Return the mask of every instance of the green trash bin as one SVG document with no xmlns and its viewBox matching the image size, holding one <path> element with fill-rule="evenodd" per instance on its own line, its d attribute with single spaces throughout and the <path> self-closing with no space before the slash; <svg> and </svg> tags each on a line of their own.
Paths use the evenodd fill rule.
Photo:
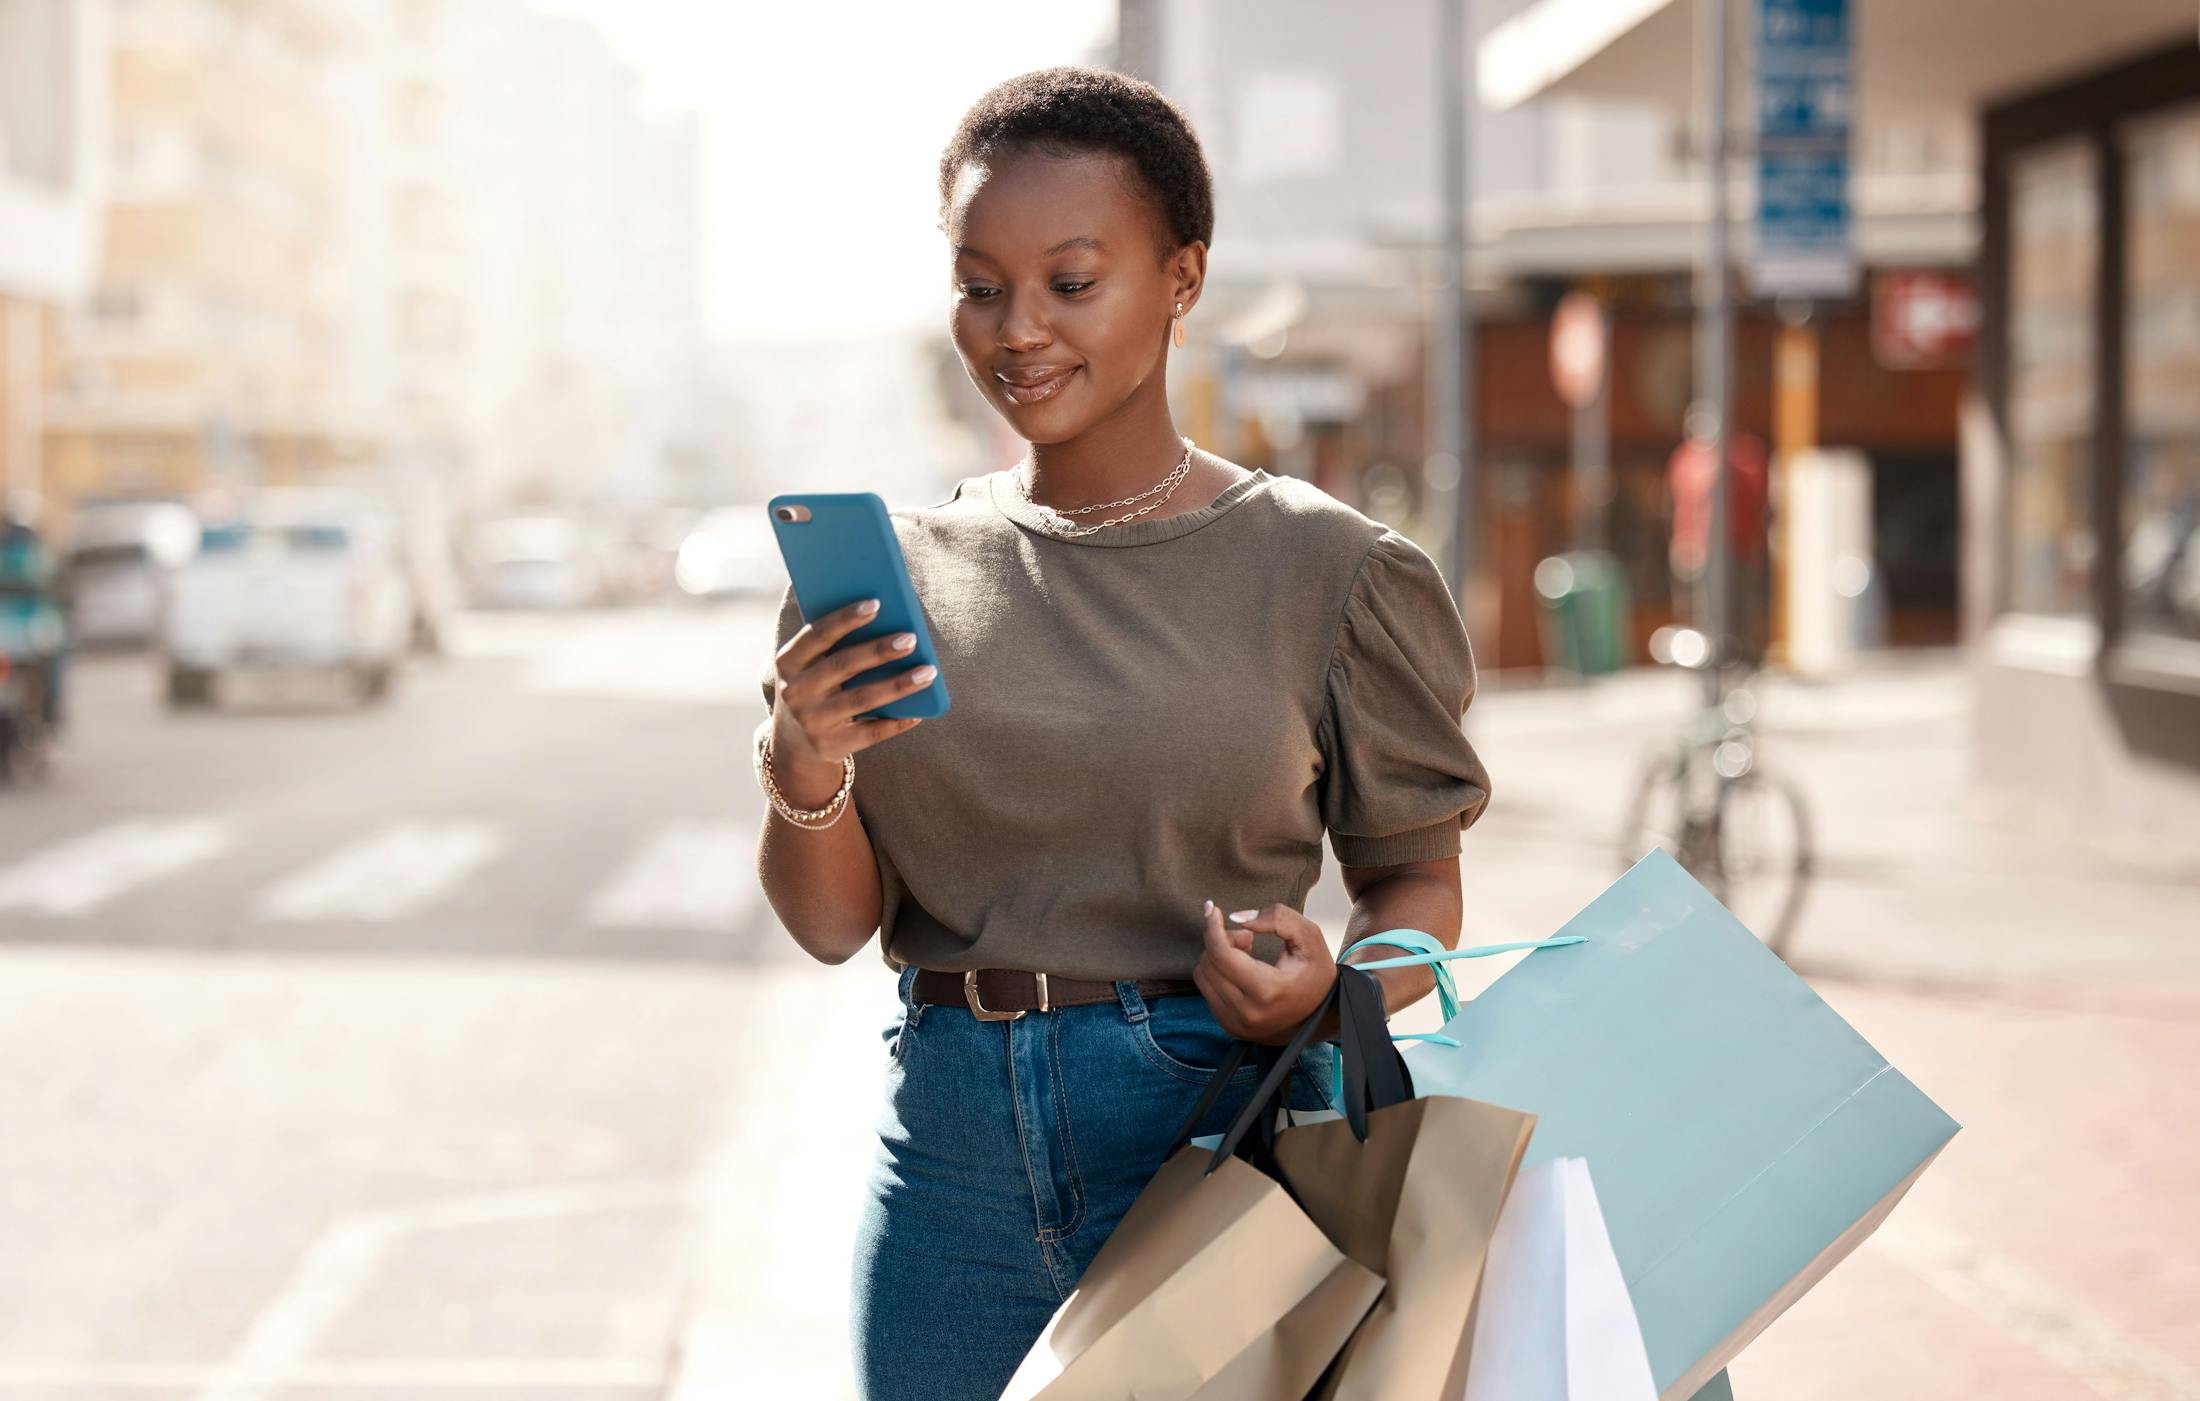
<svg viewBox="0 0 2200 1401">
<path fill-rule="evenodd" d="M 1533 578 L 1539 605 L 1545 665 L 1584 676 L 1611 674 L 1627 664 L 1631 629 L 1629 600 L 1624 573 L 1617 557 L 1606 551 L 1574 551 L 1548 557 L 1538 564 Z"/>
</svg>

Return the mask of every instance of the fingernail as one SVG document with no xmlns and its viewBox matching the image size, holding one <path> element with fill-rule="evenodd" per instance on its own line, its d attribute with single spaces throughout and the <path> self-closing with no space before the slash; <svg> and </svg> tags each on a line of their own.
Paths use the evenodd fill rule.
<svg viewBox="0 0 2200 1401">
<path fill-rule="evenodd" d="M 928 684 L 937 674 L 936 666 L 924 665 L 913 670 L 910 675 L 913 682 L 919 684 Z"/>
<path fill-rule="evenodd" d="M 1204 902 L 1203 911 L 1203 915 L 1211 914 L 1215 908 L 1214 903 L 1210 898 Z"/>
<path fill-rule="evenodd" d="M 1241 922 L 1245 922 L 1257 917 L 1260 912 L 1256 909 L 1248 909 L 1230 913 L 1229 918 Z"/>
<path fill-rule="evenodd" d="M 876 599 L 868 599 L 859 604 L 858 609 L 859 614 L 868 615 L 876 613 L 880 606 L 880 601 Z"/>
<path fill-rule="evenodd" d="M 892 641 L 891 645 L 894 650 L 901 651 L 907 651 L 913 648 L 916 640 L 913 634 L 904 633 L 896 636 Z"/>
</svg>

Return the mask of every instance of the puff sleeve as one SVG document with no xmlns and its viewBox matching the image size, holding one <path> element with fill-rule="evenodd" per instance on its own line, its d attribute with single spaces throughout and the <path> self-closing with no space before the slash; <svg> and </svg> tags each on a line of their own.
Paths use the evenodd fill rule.
<svg viewBox="0 0 2200 1401">
<path fill-rule="evenodd" d="M 777 616 L 774 641 L 759 667 L 758 678 L 765 708 L 768 714 L 774 708 L 776 696 L 776 665 L 777 653 L 804 623 L 791 583 L 785 588 Z"/>
<path fill-rule="evenodd" d="M 1340 865 L 1385 866 L 1455 856 L 1461 849 L 1460 832 L 1480 817 L 1489 799 L 1489 776 L 1462 729 L 1462 717 L 1476 689 L 1476 670 L 1465 626 L 1438 568 L 1421 548 L 1395 530 L 1385 530 L 1362 561 L 1344 606 L 1327 671 L 1325 709 L 1316 734 L 1323 762 L 1319 788 L 1321 815 Z"/>
</svg>

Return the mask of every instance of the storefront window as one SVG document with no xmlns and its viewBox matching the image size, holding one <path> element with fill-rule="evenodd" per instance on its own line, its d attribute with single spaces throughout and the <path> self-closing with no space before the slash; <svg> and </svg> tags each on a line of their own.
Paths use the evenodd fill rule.
<svg viewBox="0 0 2200 1401">
<path fill-rule="evenodd" d="M 2127 461 L 2124 486 L 2121 571 L 2127 630 L 2200 640 L 2200 105 L 2128 127 L 2125 133 L 2128 280 L 2125 320 Z"/>
<path fill-rule="evenodd" d="M 2097 162 L 2090 146 L 2074 143 L 2019 153 L 2010 160 L 2009 326 L 2011 494 L 2010 607 L 2024 613 L 2089 614 L 2094 545 L 2091 516 L 2095 287 L 2099 243 Z"/>
</svg>

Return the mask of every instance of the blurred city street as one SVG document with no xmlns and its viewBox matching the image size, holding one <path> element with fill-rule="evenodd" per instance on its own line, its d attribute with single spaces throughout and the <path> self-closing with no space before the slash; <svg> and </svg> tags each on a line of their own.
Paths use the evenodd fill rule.
<svg viewBox="0 0 2200 1401">
<path fill-rule="evenodd" d="M 100 655 L 82 665 L 78 723 L 51 782 L 0 800 L 0 1106 L 11 1129 L 0 1148 L 0 1398 L 848 1396 L 844 1276 L 893 991 L 874 950 L 831 970 L 796 954 L 754 886 L 757 796 L 745 755 L 769 613 L 755 602 L 719 608 L 461 617 L 450 657 L 414 668 L 386 709 L 354 711 L 300 690 L 240 695 L 212 714 L 167 714 L 146 658 Z M 1966 1126 L 1893 1221 L 1735 1365 L 1741 1396 L 2189 1397 L 2200 1365 L 2193 1059 L 2200 1054 L 2200 885 L 2170 857 L 2143 863 L 2045 839 L 1962 799 L 1964 674 L 1939 652 L 1905 656 L 1836 687 L 1774 686 L 1767 699 L 1767 756 L 1804 784 L 1820 827 L 1820 878 L 1809 893 L 1794 955 L 1832 1004 Z M 1472 942 L 1546 934 L 1615 874 L 1610 833 L 1633 762 L 1687 705 L 1689 678 L 1639 670 L 1587 688 L 1489 688 L 1469 714 L 1498 796 L 1465 845 Z M 1347 908 L 1331 862 L 1309 912 L 1334 936 Z M 1434 1025 L 1428 1000 L 1398 1018 L 1404 1030 Z M 1468 988 L 1503 970 L 1468 964 Z"/>
<path fill-rule="evenodd" d="M 240 694 L 212 713 L 167 713 L 148 657 L 90 656 L 79 669 L 79 710 L 50 782 L 0 792 L 0 1114 L 0 1395 L 14 1397 L 631 1396 L 659 1395 L 696 1254 L 694 1179 L 755 1056 L 756 1000 L 793 951 L 763 908 L 753 869 L 758 797 L 746 756 L 763 609 L 462 619 L 449 658 L 412 667 L 388 707 L 361 711 L 303 685 Z"/>
<path fill-rule="evenodd" d="M 1018 10 L 574 0 L 0 0 L 0 1401 L 853 1401 L 848 1271 L 900 1009 L 877 941 L 835 968 L 801 954 L 762 889 L 832 891 L 859 847 L 775 845 L 760 873 L 759 682 L 791 564 L 916 604 L 978 742 L 864 813 L 911 897 L 875 938 L 939 968 L 936 923 L 991 966 L 1035 971 L 1086 932 L 1162 925 L 1195 840 L 1173 793 L 1122 786 L 1134 759 L 1189 790 L 1184 767 L 1116 737 L 1243 735 L 1216 701 L 1279 699 L 1201 646 L 1122 665 L 1190 608 L 1266 660 L 1320 611 L 1263 589 L 1137 593 L 1157 579 L 1218 580 L 1255 552 L 1297 582 L 1327 578 L 1309 535 L 1208 533 L 1243 555 L 1184 573 L 1160 545 L 1267 491 L 1386 530 L 1335 607 L 1317 797 L 1346 850 L 1397 793 L 1476 796 L 1458 739 L 1454 617 L 1381 595 L 1378 553 L 1440 573 L 1480 676 L 1463 721 L 1493 791 L 1460 856 L 1466 946 L 1550 936 L 1655 844 L 1666 848 L 1878 1050 L 1849 1092 L 1929 1098 L 1931 1135 L 1883 1165 L 1892 1119 L 1837 1148 L 1816 1068 L 1860 1051 L 1831 1025 L 1811 1067 L 1705 1047 L 1803 1038 L 1794 981 L 1683 1011 L 1630 977 L 1618 1051 L 1518 1058 L 1607 1095 L 1581 1116 L 1625 1146 L 1569 1149 L 1558 1098 L 1534 1152 L 1593 1155 L 1637 1323 L 1667 1387 L 1708 1372 L 1741 1319 L 1775 1315 L 1728 1369 L 1740 1401 L 2200 1401 L 2200 184 L 2200 37 L 2191 0 L 1075 0 Z M 1120 794 L 1014 861 L 1000 844 L 1052 791 Z M 868 562 L 832 533 L 837 493 L 875 496 L 901 547 Z M 1209 834 L 1302 871 L 1266 797 Z M 1329 844 L 1305 912 L 1339 945 L 1352 909 Z M 1712 1066 L 1749 1071 L 1794 1117 L 1704 1085 Z M 1777 1286 L 1863 1232 L 1859 1246 L 1788 1308 Z M 1031 661 L 1020 590 L 1038 640 L 1088 648 L 1092 671 Z M 1044 683 L 1030 704 L 983 703 L 995 664 Z M 1602 1076 L 1607 1064 L 1658 1071 L 1663 1112 Z M 1470 997 L 1518 956 L 1451 964 Z M 1435 997 L 1398 1013 L 1398 1032 L 1436 1029 Z M 1142 709 L 1109 700 L 1123 677 L 1158 683 Z M 1851 1208 L 1917 1183 L 1885 1219 Z"/>
</svg>

